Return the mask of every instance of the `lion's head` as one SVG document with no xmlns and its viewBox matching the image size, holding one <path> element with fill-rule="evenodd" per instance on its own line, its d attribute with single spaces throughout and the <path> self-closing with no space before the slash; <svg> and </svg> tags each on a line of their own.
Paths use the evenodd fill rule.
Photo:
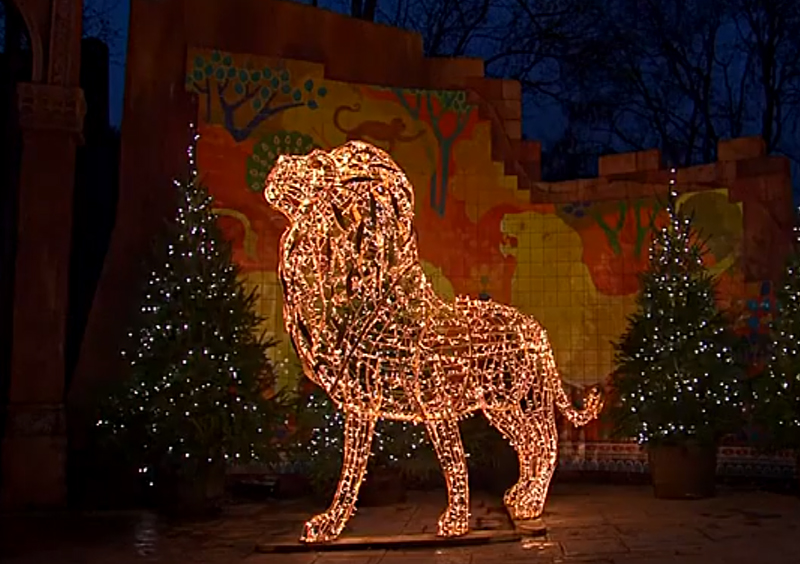
<svg viewBox="0 0 800 564">
<path fill-rule="evenodd" d="M 377 276 L 381 277 L 418 261 L 414 228 L 414 195 L 412 186 L 403 172 L 385 152 L 364 142 L 355 141 L 347 143 L 328 152 L 316 150 L 305 156 L 281 156 L 268 177 L 264 193 L 266 201 L 288 218 L 292 229 L 292 238 L 302 238 L 306 247 L 303 251 L 306 257 L 299 261 L 308 275 L 327 279 L 348 276 L 354 280 Z M 350 264 L 357 264 L 359 268 L 354 272 Z"/>
<path fill-rule="evenodd" d="M 295 221 L 302 206 L 307 206 L 330 186 L 337 184 L 338 179 L 336 163 L 325 151 L 315 150 L 304 156 L 281 155 L 268 176 L 264 192 L 264 196 L 268 204 L 284 215 L 291 222 Z"/>
<path fill-rule="evenodd" d="M 266 200 L 290 220 L 290 229 L 284 236 L 280 249 L 281 256 L 280 269 L 288 304 L 292 301 L 293 315 L 306 319 L 305 326 L 318 328 L 335 319 L 336 327 L 352 325 L 355 321 L 348 317 L 357 304 L 374 304 L 393 299 L 390 295 L 399 292 L 418 292 L 424 276 L 421 270 L 414 227 L 414 199 L 411 185 L 403 172 L 384 151 L 362 142 L 350 142 L 329 152 L 315 151 L 306 156 L 281 157 L 269 175 L 265 191 Z"/>
<path fill-rule="evenodd" d="M 354 204 L 356 199 L 370 191 L 398 214 L 406 217 L 414 215 L 414 196 L 413 189 L 403 172 L 385 152 L 367 143 L 356 141 L 351 141 L 330 151 L 316 150 L 304 156 L 281 155 L 266 180 L 264 196 L 268 204 L 283 214 L 291 223 L 299 219 L 299 214 L 309 212 L 322 199 L 321 203 L 339 205 Z"/>
</svg>

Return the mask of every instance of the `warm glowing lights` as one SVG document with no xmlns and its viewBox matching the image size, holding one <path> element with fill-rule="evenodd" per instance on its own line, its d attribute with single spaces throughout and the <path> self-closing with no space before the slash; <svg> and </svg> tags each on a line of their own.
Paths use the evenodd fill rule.
<svg viewBox="0 0 800 564">
<path fill-rule="evenodd" d="M 163 234 L 163 248 L 153 258 L 159 258 L 147 280 L 139 312 L 122 353 L 128 364 L 129 374 L 100 406 L 102 417 L 95 423 L 139 464 L 139 473 L 151 487 L 160 476 L 180 473 L 198 480 L 223 470 L 226 462 L 244 463 L 259 459 L 259 452 L 270 454 L 264 431 L 273 413 L 260 392 L 272 383 L 273 369 L 266 350 L 274 344 L 257 330 L 262 320 L 252 311 L 256 297 L 245 289 L 219 229 L 207 189 L 199 182 L 195 155 L 199 137 L 192 126 L 192 141 L 187 149 L 188 179 L 174 181 L 177 209 Z"/>
<path fill-rule="evenodd" d="M 279 270 L 284 292 L 284 320 L 307 376 L 320 385 L 345 416 L 343 469 L 330 509 L 307 522 L 301 540 L 319 543 L 337 538 L 354 510 L 359 488 L 365 474 L 377 418 L 384 418 L 424 424 L 442 467 L 448 490 L 448 507 L 437 523 L 439 536 L 460 536 L 469 530 L 469 497 L 466 462 L 457 421 L 473 412 L 481 411 L 518 452 L 520 480 L 505 494 L 505 503 L 514 518 L 529 519 L 540 516 L 556 461 L 557 441 L 554 405 L 575 425 L 583 425 L 596 417 L 602 406 L 597 388 L 587 395 L 583 411 L 573 408 L 561 384 L 546 331 L 533 319 L 505 305 L 459 297 L 453 304 L 438 297 L 425 277 L 419 261 L 414 223 L 414 190 L 403 173 L 386 153 L 363 142 L 351 142 L 329 152 L 315 151 L 305 157 L 281 156 L 267 179 L 265 199 L 289 219 L 289 229 L 281 238 Z"/>
<path fill-rule="evenodd" d="M 770 326 L 771 340 L 767 368 L 752 381 L 752 388 L 755 420 L 767 433 L 770 448 L 781 449 L 794 449 L 800 453 L 800 278 L 798 274 L 800 267 L 800 226 L 795 226 L 793 244 L 786 263 L 781 284 L 776 283 L 773 316 Z M 796 210 L 797 217 L 800 217 L 800 210 Z"/>
<path fill-rule="evenodd" d="M 714 445 L 725 432 L 736 430 L 743 404 L 742 372 L 736 353 L 737 338 L 716 301 L 716 282 L 704 265 L 704 240 L 692 226 L 692 216 L 681 212 L 678 207 L 677 170 L 671 167 L 666 206 L 668 221 L 654 231 L 650 246 L 648 267 L 641 275 L 641 288 L 637 298 L 637 310 L 629 317 L 626 331 L 615 345 L 615 370 L 612 376 L 612 388 L 618 401 L 611 410 L 619 435 L 635 437 L 640 444 L 699 442 Z"/>
</svg>

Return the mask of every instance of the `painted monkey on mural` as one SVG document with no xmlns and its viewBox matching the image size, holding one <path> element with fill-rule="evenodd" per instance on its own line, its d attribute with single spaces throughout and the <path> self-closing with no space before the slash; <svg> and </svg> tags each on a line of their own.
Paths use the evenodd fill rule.
<svg viewBox="0 0 800 564">
<path fill-rule="evenodd" d="M 333 118 L 334 126 L 347 136 L 346 141 L 365 140 L 388 144 L 388 152 L 392 153 L 398 142 L 408 143 L 420 138 L 425 132 L 424 128 L 411 135 L 405 134 L 406 124 L 402 118 L 396 117 L 387 122 L 375 120 L 365 120 L 354 127 L 347 129 L 341 125 L 340 116 L 342 112 L 360 113 L 361 105 L 357 103 L 352 106 L 343 105 L 336 108 Z"/>
</svg>

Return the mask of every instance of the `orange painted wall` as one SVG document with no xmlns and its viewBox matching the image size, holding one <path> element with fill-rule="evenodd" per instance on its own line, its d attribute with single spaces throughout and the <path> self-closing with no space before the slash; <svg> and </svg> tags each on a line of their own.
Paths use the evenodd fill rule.
<svg viewBox="0 0 800 564">
<path fill-rule="evenodd" d="M 142 262 L 163 221 L 174 212 L 173 177 L 184 174 L 189 121 L 199 123 L 203 135 L 199 149 L 200 169 L 225 213 L 220 219 L 249 280 L 262 294 L 260 305 L 275 330 L 280 331 L 280 292 L 275 281 L 276 238 L 284 226 L 250 187 L 265 174 L 271 148 L 331 146 L 348 139 L 332 122 L 338 106 L 361 104 L 358 112 L 340 111 L 341 123 L 347 130 L 368 121 L 403 120 L 406 134 L 420 138 L 390 148 L 416 185 L 422 260 L 441 295 L 486 293 L 536 316 L 549 328 L 564 376 L 574 387 L 603 380 L 610 366 L 610 340 L 619 334 L 632 305 L 636 273 L 644 262 L 641 224 L 649 222 L 655 201 L 666 193 L 668 177 L 657 150 L 601 157 L 598 177 L 553 184 L 541 182 L 541 150 L 538 142 L 522 140 L 521 88 L 515 81 L 484 78 L 482 60 L 423 57 L 421 36 L 293 2 L 274 0 L 132 0 L 122 137 L 119 204 L 116 225 L 85 333 L 69 399 L 72 410 L 90 405 L 93 394 L 105 380 L 125 374 L 119 351 L 146 275 Z M 677 171 L 684 204 L 697 209 L 698 221 L 713 234 L 713 264 L 721 276 L 721 298 L 738 315 L 742 330 L 754 336 L 763 331 L 772 311 L 772 288 L 791 237 L 793 214 L 788 160 L 766 156 L 760 139 L 736 139 L 719 143 L 718 161 Z M 233 104 L 248 92 L 253 96 L 233 111 L 234 123 L 227 128 L 217 91 L 206 87 L 206 60 L 195 69 L 195 57 L 211 58 L 209 47 L 230 53 L 235 65 L 289 72 L 287 93 L 281 82 L 255 105 L 254 81 L 267 85 L 263 76 L 231 76 L 224 99 Z M 626 466 L 633 455 L 640 469 L 646 457 L 635 445 L 595 442 L 602 430 L 587 427 L 561 441 L 562 458 L 590 467 Z M 270 113 L 245 135 L 241 131 L 265 106 L 285 109 Z M 208 77 L 217 88 L 216 67 L 226 57 L 221 52 Z M 365 131 L 363 137 L 389 149 Z"/>
<path fill-rule="evenodd" d="M 564 380 L 578 388 L 604 381 L 612 369 L 612 342 L 624 329 L 626 316 L 632 311 L 640 271 L 646 266 L 651 226 L 663 220 L 657 184 L 639 194 L 600 194 L 561 201 L 534 203 L 530 187 L 521 187 L 519 176 L 506 174 L 507 167 L 493 158 L 492 121 L 484 116 L 467 91 L 402 89 L 327 80 L 324 66 L 313 63 L 192 48 L 187 56 L 186 89 L 198 96 L 198 118 L 201 136 L 198 152 L 199 172 L 216 200 L 220 221 L 249 282 L 259 290 L 261 311 L 268 319 L 268 328 L 283 340 L 278 355 L 291 359 L 291 349 L 282 328 L 280 291 L 276 278 L 277 245 L 284 221 L 269 209 L 260 194 L 269 169 L 280 153 L 304 153 L 316 147 L 331 148 L 349 139 L 360 138 L 387 149 L 406 172 L 415 187 L 421 260 L 441 296 L 451 298 L 456 294 L 481 295 L 512 305 L 538 318 L 550 333 Z M 709 239 L 709 266 L 719 276 L 721 301 L 739 307 L 761 291 L 761 280 L 746 282 L 742 266 L 744 204 L 733 200 L 729 189 L 723 183 L 686 190 L 679 204 L 695 215 L 697 225 Z"/>
<path fill-rule="evenodd" d="M 421 138 L 392 147 L 395 158 L 408 172 L 417 189 L 422 260 L 441 295 L 484 292 L 538 317 L 550 329 L 564 376 L 577 387 L 604 379 L 610 364 L 609 339 L 619 334 L 632 304 L 636 273 L 643 263 L 641 225 L 649 220 L 655 200 L 666 193 L 668 178 L 657 150 L 601 157 L 599 177 L 552 184 L 541 182 L 541 150 L 538 142 L 522 140 L 521 88 L 517 82 L 485 78 L 480 59 L 424 58 L 420 35 L 351 18 L 287 0 L 132 0 L 122 138 L 119 204 L 115 230 L 91 311 L 69 399 L 71 409 L 87 406 L 101 383 L 126 371 L 118 353 L 146 274 L 141 262 L 164 219 L 174 211 L 172 177 L 184 173 L 189 121 L 199 122 L 203 135 L 199 149 L 200 168 L 224 212 L 220 219 L 248 278 L 262 293 L 261 307 L 275 330 L 280 331 L 280 295 L 274 272 L 277 236 L 284 226 L 250 187 L 265 171 L 271 145 L 332 146 L 348 138 L 332 124 L 337 106 L 361 104 L 359 112 L 339 112 L 346 130 L 367 121 L 403 120 L 409 136 L 423 130 Z M 737 139 L 720 143 L 718 161 L 677 171 L 684 204 L 697 208 L 698 220 L 714 233 L 713 266 L 721 273 L 722 300 L 733 308 L 743 332 L 757 335 L 770 317 L 772 287 L 792 234 L 791 184 L 787 159 L 766 156 L 761 140 Z M 234 139 L 217 98 L 207 98 L 203 63 L 196 70 L 194 58 L 213 55 L 206 47 L 228 52 L 238 65 L 289 71 L 289 93 L 283 92 L 281 82 L 270 104 L 293 104 L 296 86 L 304 103 L 267 116 L 242 139 Z M 635 445 L 595 442 L 602 431 L 589 427 L 561 444 L 562 459 L 578 463 L 578 468 L 627 468 L 632 456 L 640 469 L 647 456 Z M 257 113 L 254 97 L 236 109 L 233 130 L 244 128 Z M 254 78 L 236 76 L 226 89 L 226 101 L 242 98 Z M 436 100 L 458 102 L 443 114 Z M 442 143 L 460 124 L 462 128 L 443 151 Z M 217 69 L 212 65 L 209 83 L 215 82 Z M 312 93 L 317 109 L 307 106 Z"/>
</svg>

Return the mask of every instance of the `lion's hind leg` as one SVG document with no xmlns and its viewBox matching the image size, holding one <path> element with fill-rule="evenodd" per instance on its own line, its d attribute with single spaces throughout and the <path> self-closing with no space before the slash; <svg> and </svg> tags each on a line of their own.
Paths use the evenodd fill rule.
<svg viewBox="0 0 800 564">
<path fill-rule="evenodd" d="M 540 410 L 531 412 L 528 416 L 535 431 L 536 439 L 540 446 L 539 455 L 536 460 L 535 472 L 531 494 L 532 498 L 530 508 L 532 512 L 531 518 L 538 518 L 543 512 L 550 483 L 558 462 L 558 452 L 557 443 L 558 439 L 555 415 L 552 410 Z"/>
<path fill-rule="evenodd" d="M 426 428 L 440 463 L 446 482 L 448 494 L 448 507 L 439 519 L 437 535 L 449 537 L 462 535 L 468 532 L 469 526 L 469 495 L 467 467 L 465 454 L 461 439 L 459 427 L 456 420 L 431 420 L 426 422 Z"/>
<path fill-rule="evenodd" d="M 349 411 L 345 416 L 343 465 L 339 482 L 333 501 L 328 510 L 315 516 L 306 523 L 300 540 L 309 543 L 330 541 L 337 538 L 353 513 L 360 485 L 365 475 L 375 424 L 374 418 Z"/>
<path fill-rule="evenodd" d="M 538 434 L 529 417 L 519 404 L 507 408 L 488 410 L 484 412 L 489 422 L 502 434 L 517 453 L 519 465 L 519 480 L 504 494 L 504 502 L 513 519 L 524 520 L 534 518 L 534 508 L 535 498 L 533 494 L 536 474 L 540 452 L 538 441 Z"/>
</svg>

